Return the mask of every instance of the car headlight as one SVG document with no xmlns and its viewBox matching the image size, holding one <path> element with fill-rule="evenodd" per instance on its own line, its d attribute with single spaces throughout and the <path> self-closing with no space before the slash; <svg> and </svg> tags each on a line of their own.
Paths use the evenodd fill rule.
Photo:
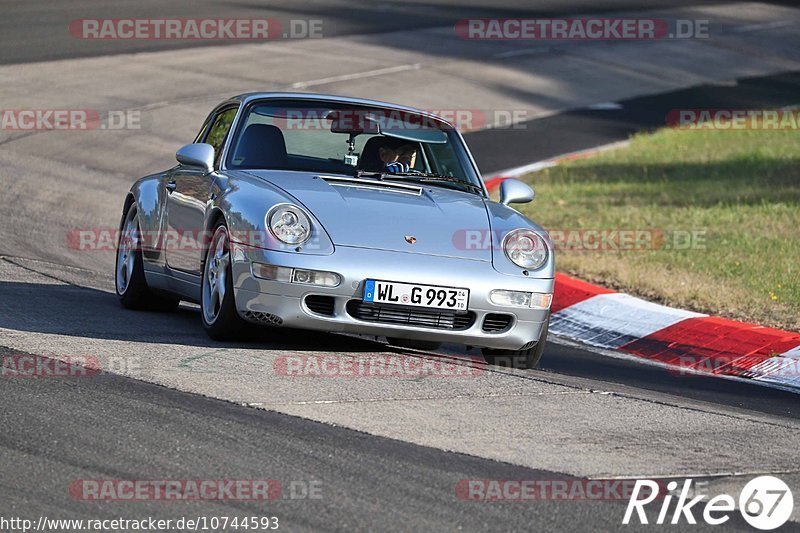
<svg viewBox="0 0 800 533">
<path fill-rule="evenodd" d="M 503 249 L 505 254 L 513 263 L 522 268 L 526 269 L 535 270 L 540 268 L 547 262 L 548 256 L 548 250 L 546 242 L 539 234 L 532 230 L 528 229 L 518 229 L 512 231 L 507 234 L 503 242 Z"/>
<path fill-rule="evenodd" d="M 286 244 L 301 244 L 309 239 L 311 232 L 311 222 L 308 216 L 299 207 L 289 204 L 285 204 L 274 207 L 268 216 L 268 226 L 275 237 Z"/>
</svg>

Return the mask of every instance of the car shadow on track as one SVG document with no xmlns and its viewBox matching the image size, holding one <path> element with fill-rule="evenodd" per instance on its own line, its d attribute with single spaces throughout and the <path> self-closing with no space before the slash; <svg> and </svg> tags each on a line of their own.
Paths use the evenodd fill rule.
<svg viewBox="0 0 800 533">
<path fill-rule="evenodd" d="M 24 332 L 137 342 L 175 344 L 203 347 L 241 347 L 270 349 L 277 348 L 301 351 L 340 350 L 351 352 L 373 352 L 385 346 L 377 342 L 340 335 L 280 328 L 274 329 L 254 327 L 243 336 L 241 342 L 218 342 L 208 338 L 201 323 L 198 309 L 182 304 L 177 311 L 168 313 L 127 310 L 121 307 L 115 295 L 94 289 L 69 285 L 0 281 L 0 328 Z"/>
<path fill-rule="evenodd" d="M 0 328 L 12 331 L 130 342 L 220 348 L 276 349 L 297 351 L 366 353 L 407 351 L 370 340 L 341 335 L 297 330 L 257 328 L 240 342 L 217 342 L 208 338 L 201 324 L 198 309 L 183 304 L 176 312 L 167 313 L 132 311 L 122 308 L 114 294 L 98 290 L 71 285 L 40 283 L 0 281 Z M 596 388 L 602 383 L 623 385 L 629 391 L 641 389 L 791 418 L 800 417 L 800 405 L 797 394 L 714 377 L 678 376 L 664 368 L 647 365 L 634 361 L 608 357 L 578 347 L 549 343 L 542 361 L 542 370 L 515 370 L 491 367 L 486 370 L 537 380 L 579 378 L 574 386 Z M 476 349 L 462 351 L 464 347 L 450 345 L 441 354 L 415 350 L 417 357 L 467 358 L 482 361 Z"/>
</svg>

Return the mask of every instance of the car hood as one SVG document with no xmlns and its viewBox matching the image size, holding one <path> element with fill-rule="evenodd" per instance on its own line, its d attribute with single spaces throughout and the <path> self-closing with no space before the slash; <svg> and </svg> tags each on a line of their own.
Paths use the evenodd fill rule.
<svg viewBox="0 0 800 533">
<path fill-rule="evenodd" d="M 491 262 L 491 246 L 465 246 L 464 234 L 488 236 L 490 227 L 486 204 L 481 196 L 454 190 L 429 186 L 420 187 L 410 182 L 400 184 L 364 179 L 357 180 L 341 176 L 328 176 L 299 172 L 247 171 L 252 174 L 284 190 L 312 213 L 322 225 L 335 245 L 454 257 Z"/>
</svg>

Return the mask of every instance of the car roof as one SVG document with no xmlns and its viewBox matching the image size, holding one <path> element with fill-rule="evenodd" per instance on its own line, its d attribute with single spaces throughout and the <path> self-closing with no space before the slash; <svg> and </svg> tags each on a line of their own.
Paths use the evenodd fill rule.
<svg viewBox="0 0 800 533">
<path fill-rule="evenodd" d="M 265 99 L 297 99 L 358 105 L 363 105 L 407 112 L 434 118 L 449 126 L 453 127 L 453 125 L 442 117 L 428 111 L 398 104 L 369 99 L 326 94 L 294 92 L 250 92 L 234 96 L 216 107 L 221 107 L 235 102 L 247 105 L 253 101 Z"/>
</svg>

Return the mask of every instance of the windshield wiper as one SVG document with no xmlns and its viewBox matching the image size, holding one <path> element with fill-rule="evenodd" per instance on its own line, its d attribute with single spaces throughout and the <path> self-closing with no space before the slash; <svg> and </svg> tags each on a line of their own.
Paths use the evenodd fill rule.
<svg viewBox="0 0 800 533">
<path fill-rule="evenodd" d="M 458 178 L 429 173 L 419 172 L 400 172 L 398 173 L 385 173 L 381 174 L 381 179 L 391 179 L 405 181 L 412 181 L 424 183 L 434 183 L 445 184 L 445 183 L 463 186 L 470 190 L 482 195 L 484 191 L 481 187 Z"/>
<path fill-rule="evenodd" d="M 372 177 L 382 181 L 385 180 L 410 181 L 425 183 L 451 184 L 463 186 L 470 190 L 483 196 L 484 191 L 481 187 L 458 178 L 431 173 L 421 172 L 400 172 L 392 173 L 388 172 L 359 170 L 355 177 Z"/>
</svg>

